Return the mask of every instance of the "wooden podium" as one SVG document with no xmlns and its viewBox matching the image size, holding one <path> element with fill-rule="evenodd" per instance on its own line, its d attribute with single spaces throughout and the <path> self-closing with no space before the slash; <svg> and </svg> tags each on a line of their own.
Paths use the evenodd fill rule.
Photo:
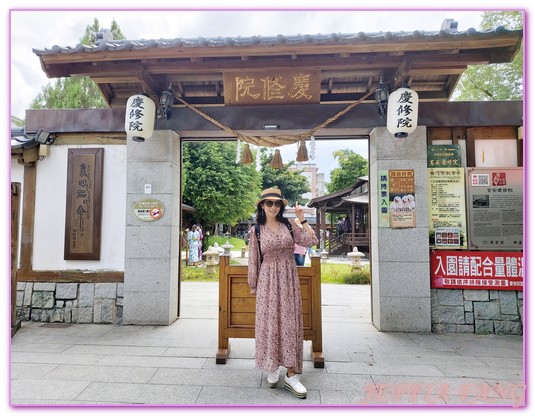
<svg viewBox="0 0 535 416">
<path fill-rule="evenodd" d="M 255 338 L 255 316 L 256 302 L 255 295 L 251 295 L 247 281 L 247 266 L 239 265 L 230 265 L 230 256 L 219 256 L 219 315 L 218 346 L 216 357 L 216 364 L 225 364 L 229 357 L 230 347 L 229 338 Z M 319 257 L 312 257 L 311 267 L 298 266 L 298 273 L 300 281 L 303 310 L 304 339 L 312 341 L 312 360 L 315 368 L 324 368 L 324 358 L 322 350 L 321 282 L 321 263 Z"/>
</svg>

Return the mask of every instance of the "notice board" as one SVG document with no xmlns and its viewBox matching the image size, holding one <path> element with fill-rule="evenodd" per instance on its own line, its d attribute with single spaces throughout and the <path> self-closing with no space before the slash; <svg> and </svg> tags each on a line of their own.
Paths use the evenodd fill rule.
<svg viewBox="0 0 535 416">
<path fill-rule="evenodd" d="M 523 168 L 467 168 L 468 210 L 469 220 L 469 240 L 470 248 L 479 249 L 523 249 Z"/>
<path fill-rule="evenodd" d="M 428 180 L 428 206 L 430 241 L 430 246 L 438 248 L 468 248 L 467 239 L 465 192 L 465 173 L 464 168 L 427 168 Z"/>
</svg>

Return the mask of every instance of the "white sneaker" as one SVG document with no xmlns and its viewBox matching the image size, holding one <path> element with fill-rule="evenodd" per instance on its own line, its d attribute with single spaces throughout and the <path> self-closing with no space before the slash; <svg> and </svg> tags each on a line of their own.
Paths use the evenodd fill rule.
<svg viewBox="0 0 535 416">
<path fill-rule="evenodd" d="M 268 386 L 271 388 L 276 388 L 279 380 L 280 373 L 280 369 L 278 368 L 274 371 L 269 373 L 267 377 Z"/>
<path fill-rule="evenodd" d="M 305 399 L 307 394 L 307 390 L 300 381 L 300 376 L 297 374 L 289 378 L 286 372 L 285 379 L 285 388 L 293 393 L 297 398 Z"/>
</svg>

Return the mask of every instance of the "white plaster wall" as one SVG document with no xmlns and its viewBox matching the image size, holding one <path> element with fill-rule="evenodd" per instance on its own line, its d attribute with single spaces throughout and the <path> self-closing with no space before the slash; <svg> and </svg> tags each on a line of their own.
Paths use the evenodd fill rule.
<svg viewBox="0 0 535 416">
<path fill-rule="evenodd" d="M 25 167 L 17 162 L 17 158 L 11 158 L 11 178 L 10 182 L 18 182 L 22 184 L 23 184 L 24 168 Z"/>
<path fill-rule="evenodd" d="M 21 240 L 21 234 L 22 214 L 23 198 L 24 180 L 23 182 L 24 174 L 24 166 L 18 163 L 16 158 L 11 157 L 11 173 L 10 182 L 16 182 L 21 183 L 20 211 L 19 214 L 19 233 L 18 231 L 19 238 L 18 251 L 19 255 L 18 264 L 18 268 L 20 268 L 20 262 Z M 10 241 L 6 239 L 6 243 L 9 248 Z M 8 234 L 8 238 L 10 234 L 8 231 L 7 236 Z"/>
<path fill-rule="evenodd" d="M 50 150 L 50 155 L 37 163 L 36 196 L 36 204 L 34 229 L 33 270 L 53 270 L 124 271 L 126 198 L 126 145 L 107 145 L 73 146 L 53 145 Z M 68 148 L 95 148 L 100 147 L 104 148 L 103 164 L 103 195 L 100 260 L 64 260 L 64 239 L 65 227 Z"/>
</svg>

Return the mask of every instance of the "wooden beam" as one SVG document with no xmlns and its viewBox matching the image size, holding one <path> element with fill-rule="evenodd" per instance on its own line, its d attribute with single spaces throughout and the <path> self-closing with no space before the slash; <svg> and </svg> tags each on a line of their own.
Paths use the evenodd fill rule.
<svg viewBox="0 0 535 416">
<path fill-rule="evenodd" d="M 466 140 L 467 133 L 466 132 L 466 128 L 460 127 L 456 127 L 452 129 L 452 143 L 454 144 L 458 144 L 459 140 Z"/>
<path fill-rule="evenodd" d="M 120 283 L 124 282 L 124 272 L 120 271 L 110 271 L 104 272 L 100 271 L 90 272 L 67 270 L 51 270 L 43 271 L 21 270 L 17 272 L 17 282 L 43 282 L 66 283 Z"/>
<path fill-rule="evenodd" d="M 159 103 L 159 98 L 161 91 L 168 86 L 163 86 L 156 82 L 152 75 L 148 73 L 144 68 L 139 74 L 140 80 L 142 84 L 145 88 L 145 92 L 149 95 L 149 97 L 155 101 L 155 103 Z"/>
<path fill-rule="evenodd" d="M 431 145 L 433 141 L 438 140 L 452 140 L 452 129 L 448 127 L 441 128 L 433 127 L 428 127 L 427 130 L 428 144 L 430 144 Z"/>
<path fill-rule="evenodd" d="M 517 139 L 517 132 L 515 127 L 480 127 L 471 129 L 474 132 L 472 132 L 474 140 L 478 140 L 487 139 L 485 140 L 494 139 Z"/>
<path fill-rule="evenodd" d="M 475 128 L 469 128 L 467 129 L 466 140 L 466 153 L 467 167 L 476 167 L 475 156 L 475 145 L 474 132 Z"/>
<path fill-rule="evenodd" d="M 54 145 L 126 145 L 126 133 L 111 133 L 107 134 L 97 133 L 65 133 L 63 134 L 57 134 Z"/>
</svg>

